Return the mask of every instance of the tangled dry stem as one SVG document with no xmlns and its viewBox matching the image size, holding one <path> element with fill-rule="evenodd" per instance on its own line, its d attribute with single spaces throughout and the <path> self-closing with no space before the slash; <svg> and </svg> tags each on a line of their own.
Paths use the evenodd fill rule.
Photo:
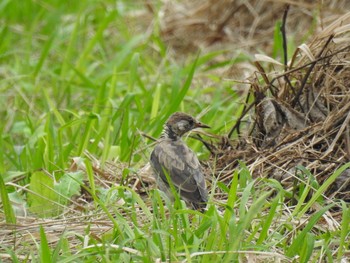
<svg viewBox="0 0 350 263">
<path fill-rule="evenodd" d="M 320 184 L 327 180 L 334 171 L 350 160 L 350 67 L 350 47 L 349 42 L 350 12 L 327 27 L 314 38 L 309 45 L 300 46 L 286 67 L 280 65 L 281 69 L 267 74 L 261 61 L 256 61 L 258 71 L 251 80 L 250 96 L 255 98 L 247 107 L 255 110 L 243 112 L 239 119 L 251 120 L 249 132 L 244 134 L 237 133 L 238 139 L 225 138 L 217 147 L 216 165 L 220 171 L 224 170 L 228 181 L 233 169 L 237 169 L 239 160 L 244 161 L 254 176 L 272 177 L 280 181 L 287 187 L 292 187 L 295 181 L 305 182 L 309 179 L 302 177 L 306 175 L 301 173 L 299 167 L 306 167 Z M 335 181 L 327 193 L 327 197 L 335 197 L 350 201 L 350 171 L 346 170 Z M 248 128 L 242 128 L 243 121 L 234 127 L 236 132 Z M 276 60 L 274 69 L 279 66 Z"/>
</svg>

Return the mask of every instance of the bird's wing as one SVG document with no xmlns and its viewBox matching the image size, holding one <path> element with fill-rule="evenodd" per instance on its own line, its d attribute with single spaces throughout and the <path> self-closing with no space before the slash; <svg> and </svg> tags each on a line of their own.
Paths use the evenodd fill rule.
<svg viewBox="0 0 350 263">
<path fill-rule="evenodd" d="M 165 172 L 166 174 L 167 172 L 175 187 L 181 191 L 181 195 L 190 201 L 199 202 L 207 201 L 207 193 L 204 176 L 201 170 L 201 167 L 197 157 L 192 150 L 188 148 L 185 144 L 181 142 L 164 141 L 157 144 L 151 155 L 151 163 L 158 176 L 163 180 L 165 184 L 169 185 Z"/>
</svg>

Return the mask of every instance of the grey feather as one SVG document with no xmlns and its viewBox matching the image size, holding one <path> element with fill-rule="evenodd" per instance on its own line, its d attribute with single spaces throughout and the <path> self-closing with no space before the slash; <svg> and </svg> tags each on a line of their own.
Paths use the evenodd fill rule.
<svg viewBox="0 0 350 263">
<path fill-rule="evenodd" d="M 161 137 L 151 154 L 150 163 L 153 168 L 159 189 L 166 193 L 170 199 L 175 200 L 169 183 L 173 184 L 180 197 L 195 209 L 204 208 L 208 199 L 208 195 L 204 176 L 198 159 L 194 152 L 180 139 L 187 132 L 197 127 L 208 128 L 210 127 L 196 120 L 192 117 L 184 113 L 177 112 L 170 116 L 166 123 Z"/>
<path fill-rule="evenodd" d="M 205 182 L 203 173 L 202 173 L 200 164 L 197 157 L 181 140 L 175 141 L 163 139 L 155 148 L 151 155 L 151 164 L 156 174 L 157 181 L 161 180 L 161 184 L 165 184 L 165 187 L 169 188 L 169 184 L 165 174 L 167 172 L 175 187 L 183 198 L 190 203 L 200 203 L 207 202 L 208 199 Z"/>
</svg>

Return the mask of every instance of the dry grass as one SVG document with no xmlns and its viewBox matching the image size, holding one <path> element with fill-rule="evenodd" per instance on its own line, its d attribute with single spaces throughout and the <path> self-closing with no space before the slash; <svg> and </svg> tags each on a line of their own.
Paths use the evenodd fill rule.
<svg viewBox="0 0 350 263">
<path fill-rule="evenodd" d="M 212 0 L 200 1 L 165 1 L 165 5 L 162 11 L 161 22 L 162 35 L 165 42 L 179 53 L 193 52 L 194 50 L 206 48 L 213 49 L 226 47 L 231 50 L 238 48 L 243 48 L 247 51 L 251 52 L 255 52 L 259 50 L 267 50 L 271 47 L 274 28 L 277 21 L 281 20 L 286 4 L 290 4 L 290 12 L 287 25 L 291 32 L 296 32 L 296 42 L 301 42 L 312 32 L 318 33 L 323 27 L 343 14 L 350 8 L 349 2 L 345 0 L 331 1 L 322 1 L 322 5 L 317 1 L 308 1 L 296 0 L 292 1 L 272 0 L 257 0 L 240 2 L 231 0 L 216 1 Z M 320 19 L 320 21 L 313 24 L 315 18 Z"/>
<path fill-rule="evenodd" d="M 233 169 L 237 169 L 239 160 L 246 163 L 254 176 L 272 177 L 282 182 L 288 187 L 292 188 L 295 181 L 305 181 L 299 176 L 300 172 L 297 166 L 304 166 L 313 174 L 320 185 L 337 169 L 344 164 L 350 161 L 350 147 L 349 120 L 350 103 L 349 80 L 350 70 L 349 53 L 350 49 L 349 38 L 350 12 L 338 19 L 322 31 L 307 45 L 301 46 L 294 54 L 291 61 L 286 66 L 276 61 L 273 66 L 274 70 L 269 73 L 265 71 L 261 61 L 255 61 L 258 69 L 251 81 L 251 86 L 249 96 L 254 98 L 253 102 L 246 105 L 247 109 L 254 108 L 244 112 L 234 130 L 239 135 L 239 139 L 230 140 L 227 138 L 220 143 L 217 149 L 217 168 L 226 170 L 228 181 Z M 349 200 L 350 194 L 349 170 L 347 170 L 337 178 L 332 186 L 328 191 L 328 198 L 336 197 Z M 239 132 L 247 129 L 244 120 L 251 120 L 250 130 L 244 134 Z M 265 62 L 270 60 L 265 57 L 259 57 Z"/>
</svg>

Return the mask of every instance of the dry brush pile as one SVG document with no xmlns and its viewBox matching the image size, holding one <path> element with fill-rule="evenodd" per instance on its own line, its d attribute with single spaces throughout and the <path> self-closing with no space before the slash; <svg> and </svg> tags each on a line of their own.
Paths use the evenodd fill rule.
<svg viewBox="0 0 350 263">
<path fill-rule="evenodd" d="M 302 181 L 306 182 L 309 178 L 302 178 L 299 167 L 306 167 L 314 176 L 318 184 L 322 184 L 326 180 L 339 168 L 350 160 L 350 35 L 350 12 L 335 21 L 318 34 L 308 45 L 304 44 L 299 46 L 289 62 L 284 64 L 265 56 L 256 56 L 256 63 L 257 71 L 250 81 L 250 91 L 248 95 L 246 107 L 229 136 L 224 138 L 215 151 L 218 171 L 223 180 L 228 180 L 233 169 L 237 169 L 239 160 L 244 161 L 254 176 L 272 177 L 280 181 L 287 187 L 292 187 L 295 182 Z M 328 190 L 327 196 L 340 198 L 350 200 L 350 170 L 345 170 L 334 182 Z M 273 71 L 267 72 L 262 65 L 263 62 L 273 66 Z M 233 131 L 237 131 L 238 139 L 229 140 Z M 244 125 L 244 121 L 250 121 L 249 129 Z M 241 130 L 249 130 L 245 133 L 240 133 Z"/>
</svg>

